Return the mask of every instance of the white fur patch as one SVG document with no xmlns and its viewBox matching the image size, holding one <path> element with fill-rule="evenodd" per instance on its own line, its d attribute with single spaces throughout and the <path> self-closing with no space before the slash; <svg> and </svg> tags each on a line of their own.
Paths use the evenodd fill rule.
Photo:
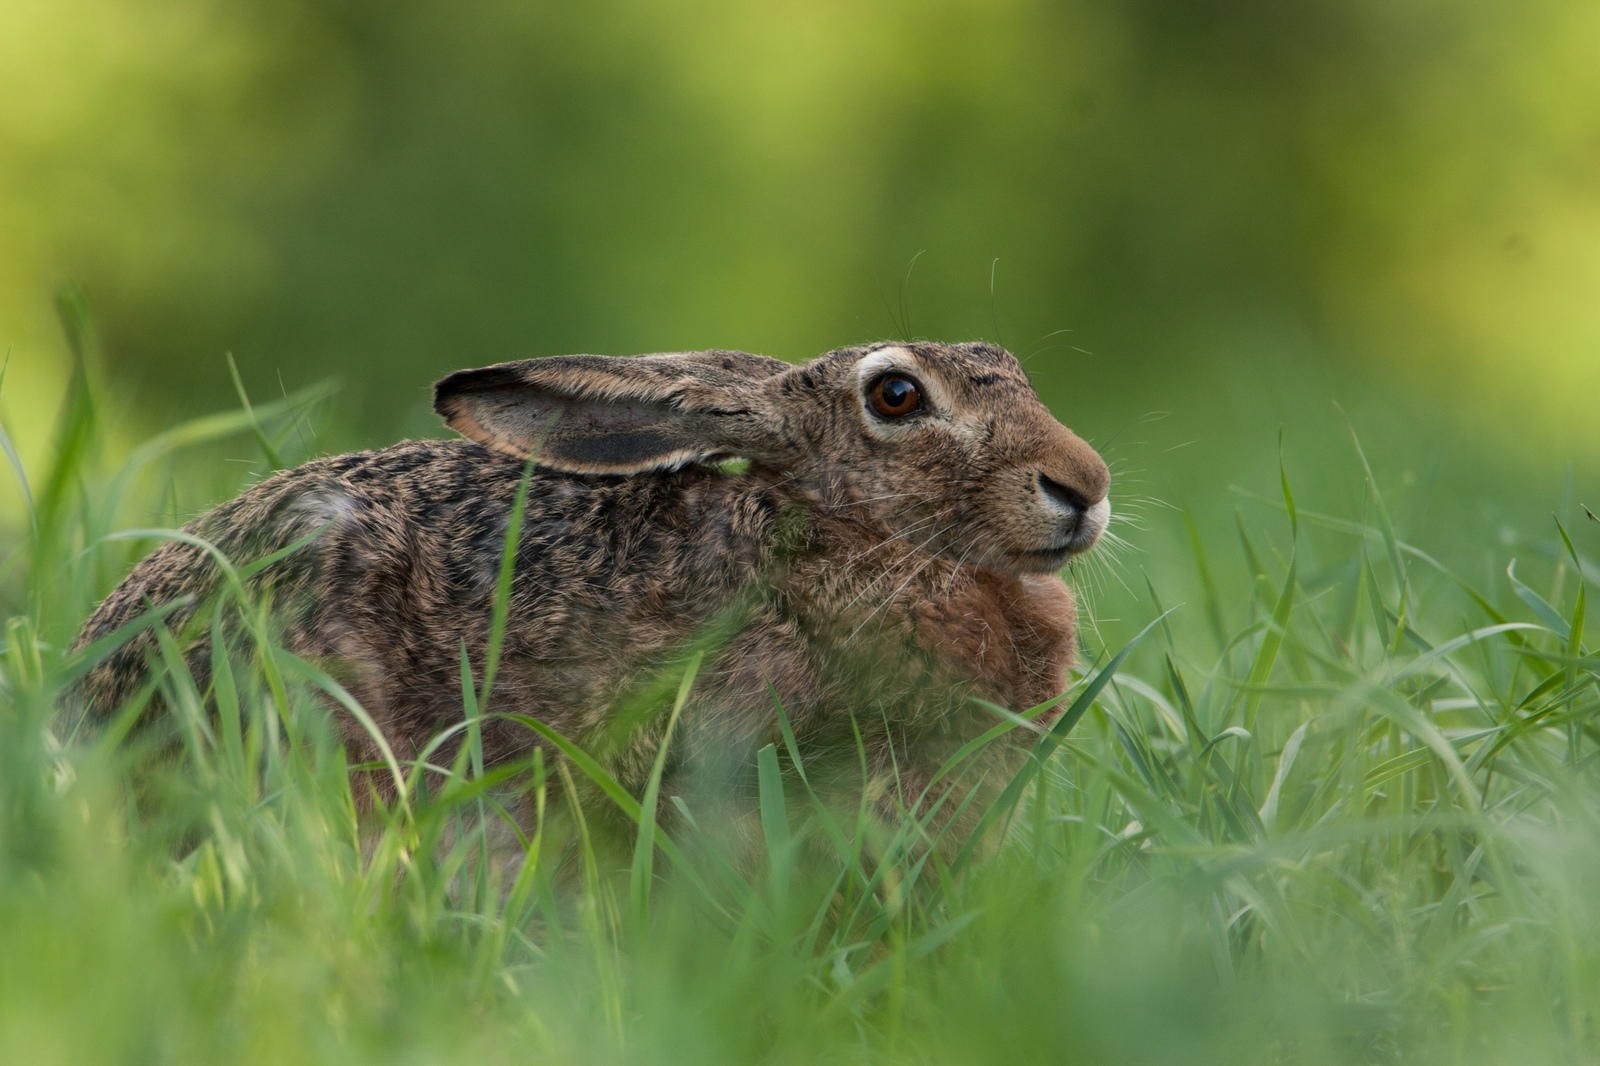
<svg viewBox="0 0 1600 1066">
<path fill-rule="evenodd" d="M 358 505 L 347 493 L 338 490 L 326 489 L 309 492 L 297 498 L 292 505 L 292 510 L 296 517 L 295 526 L 303 533 L 308 533 L 315 529 L 334 525 L 348 519 L 356 512 Z"/>
<path fill-rule="evenodd" d="M 918 364 L 913 354 L 906 349 L 897 347 L 888 347 L 873 352 L 862 359 L 858 365 L 858 382 L 864 390 L 868 381 L 888 370 L 903 370 L 911 373 L 918 369 Z"/>
<path fill-rule="evenodd" d="M 1085 531 L 1092 531 L 1093 538 L 1097 538 L 1107 528 L 1111 514 L 1111 504 L 1108 496 L 1089 508 L 1084 514 L 1082 520 Z"/>
</svg>

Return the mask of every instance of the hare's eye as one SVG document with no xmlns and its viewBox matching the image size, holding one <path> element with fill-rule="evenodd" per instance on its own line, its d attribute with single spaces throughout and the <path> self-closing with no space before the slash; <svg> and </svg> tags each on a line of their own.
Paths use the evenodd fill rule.
<svg viewBox="0 0 1600 1066">
<path fill-rule="evenodd" d="M 877 380 L 871 387 L 870 396 L 872 406 L 876 413 L 885 418 L 900 418 L 914 413 L 922 409 L 923 403 L 920 390 L 916 382 L 906 377 L 895 375 L 889 375 Z"/>
</svg>

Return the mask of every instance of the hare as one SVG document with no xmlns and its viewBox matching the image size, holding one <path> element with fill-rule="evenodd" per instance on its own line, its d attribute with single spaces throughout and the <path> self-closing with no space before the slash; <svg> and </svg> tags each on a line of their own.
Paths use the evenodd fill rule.
<svg viewBox="0 0 1600 1066">
<path fill-rule="evenodd" d="M 1090 446 L 1051 417 L 1014 356 L 988 344 L 887 343 L 839 350 L 801 365 L 734 351 L 531 359 L 453 373 L 435 384 L 434 409 L 466 439 L 411 441 L 380 450 L 321 459 L 269 478 L 186 527 L 240 562 L 307 541 L 252 579 L 271 596 L 283 646 L 339 677 L 403 759 L 462 718 L 462 649 L 475 670 L 484 664 L 508 519 L 530 455 L 535 459 L 515 561 L 501 663 L 482 735 L 487 763 L 527 756 L 539 737 L 496 711 L 535 717 L 579 744 L 607 750 L 610 769 L 637 794 L 651 771 L 665 715 L 637 713 L 619 733 L 618 715 L 698 646 L 706 653 L 674 739 L 663 796 L 705 781 L 736 784 L 756 747 L 780 740 L 780 704 L 814 780 L 859 775 L 860 759 L 899 803 L 915 804 L 942 761 L 998 719 L 973 696 L 1023 711 L 1062 693 L 1076 645 L 1075 597 L 1057 572 L 1096 542 L 1110 518 L 1108 467 Z M 218 584 L 218 570 L 201 548 L 174 540 L 147 557 L 84 625 L 81 647 L 159 605 L 185 601 L 165 622 L 173 627 Z M 91 712 L 118 708 L 147 676 L 155 641 L 147 632 L 99 662 L 81 686 Z M 375 758 L 372 738 L 346 716 L 340 729 L 353 758 Z M 203 686 L 210 641 L 194 640 L 184 651 Z"/>
</svg>

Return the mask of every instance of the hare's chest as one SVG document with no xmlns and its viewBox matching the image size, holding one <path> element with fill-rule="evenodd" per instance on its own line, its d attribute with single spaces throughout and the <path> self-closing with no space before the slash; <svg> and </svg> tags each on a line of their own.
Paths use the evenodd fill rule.
<svg viewBox="0 0 1600 1066">
<path fill-rule="evenodd" d="M 1054 575 L 1020 576 L 972 570 L 965 580 L 952 582 L 944 595 L 930 594 L 919 599 L 911 616 L 917 645 L 958 675 L 975 683 L 993 698 L 1019 711 L 1049 700 L 1064 691 L 1074 656 L 1077 624 L 1074 593 Z"/>
</svg>

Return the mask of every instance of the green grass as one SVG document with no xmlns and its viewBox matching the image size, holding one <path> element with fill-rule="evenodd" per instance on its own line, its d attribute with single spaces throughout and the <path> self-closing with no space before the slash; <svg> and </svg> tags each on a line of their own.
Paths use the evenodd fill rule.
<svg viewBox="0 0 1600 1066">
<path fill-rule="evenodd" d="M 30 512 L 0 573 L 6 622 L 0 686 L 0 1062 L 1117 1062 L 1121 1063 L 1586 1062 L 1600 1056 L 1600 661 L 1584 640 L 1586 600 L 1599 584 L 1600 525 L 1552 528 L 1547 551 L 1509 573 L 1503 546 L 1476 532 L 1501 578 L 1476 588 L 1401 537 L 1358 450 L 1339 460 L 1367 479 L 1361 506 L 1337 515 L 1298 505 L 1287 473 L 1240 522 L 1236 545 L 1201 538 L 1156 581 L 1122 569 L 1081 575 L 1128 616 L 1088 635 L 1097 652 L 1066 698 L 1071 708 L 980 820 L 980 834 L 930 852 L 919 816 L 885 827 L 813 802 L 793 750 L 763 749 L 758 760 L 759 862 L 735 860 L 713 833 L 654 821 L 660 765 L 645 796 L 629 796 L 581 751 L 509 769 L 483 766 L 476 736 L 489 679 L 464 685 L 459 754 L 430 777 L 399 761 L 367 769 L 403 780 L 400 798 L 358 817 L 353 777 L 312 694 L 333 684 L 264 639 L 234 643 L 209 692 L 192 691 L 181 669 L 162 681 L 172 713 L 163 730 L 128 731 L 136 706 L 104 731 L 82 731 L 54 706 L 57 693 L 84 664 L 65 650 L 95 600 L 154 542 L 152 514 L 178 516 L 180 481 L 217 476 L 193 450 L 251 434 L 271 466 L 303 458 L 308 395 L 187 423 L 109 462 L 104 430 L 81 380 L 64 408 L 54 464 L 29 487 Z M 540 816 L 519 839 L 498 815 L 508 789 L 528 791 Z M 693 661 L 659 710 L 674 716 L 694 682 Z M 246 612 L 262 635 L 261 606 L 239 598 L 216 609 Z M 1152 516 L 1183 536 L 1185 515 Z"/>
</svg>

